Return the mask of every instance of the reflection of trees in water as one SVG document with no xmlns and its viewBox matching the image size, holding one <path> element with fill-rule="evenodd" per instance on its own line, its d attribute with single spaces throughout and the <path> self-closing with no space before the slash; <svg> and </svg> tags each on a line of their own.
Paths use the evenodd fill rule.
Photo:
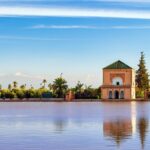
<svg viewBox="0 0 150 150">
<path fill-rule="evenodd" d="M 146 134 L 148 129 L 149 123 L 148 125 L 148 120 L 145 118 L 140 118 L 138 122 L 138 129 L 141 142 L 142 148 L 143 150 L 144 148 L 145 141 L 146 139 Z"/>
<path fill-rule="evenodd" d="M 104 136 L 109 137 L 110 137 L 118 144 L 116 145 L 120 145 L 121 142 L 128 138 L 132 135 L 132 125 L 131 121 L 125 120 L 118 120 L 116 121 L 104 122 L 103 126 Z"/>
<path fill-rule="evenodd" d="M 66 130 L 66 129 L 71 128 L 74 126 L 80 127 L 84 126 L 85 123 L 84 120 L 78 120 L 74 121 L 76 120 L 73 121 L 68 119 L 63 119 L 65 120 L 61 119 L 56 120 L 58 119 L 54 120 L 53 121 L 52 123 L 53 127 L 53 131 L 56 131 L 57 133 L 61 133 Z"/>
<path fill-rule="evenodd" d="M 57 120 L 53 122 L 55 129 L 55 131 L 61 132 L 64 131 L 65 127 L 67 126 L 68 122 L 63 120 Z"/>
</svg>

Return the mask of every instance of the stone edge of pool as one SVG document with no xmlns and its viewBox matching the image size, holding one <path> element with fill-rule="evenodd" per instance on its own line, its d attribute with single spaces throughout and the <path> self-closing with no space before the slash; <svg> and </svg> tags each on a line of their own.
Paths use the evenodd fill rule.
<svg viewBox="0 0 150 150">
<path fill-rule="evenodd" d="M 46 99 L 42 98 L 36 99 L 38 98 L 31 98 L 29 99 L 0 99 L 0 102 L 134 102 L 132 101 L 137 102 L 150 102 L 150 99 L 142 99 L 126 100 L 119 100 L 113 99 L 109 100 L 111 99 L 106 100 L 100 99 L 75 99 L 71 101 L 66 101 L 65 99 L 61 98 Z"/>
</svg>

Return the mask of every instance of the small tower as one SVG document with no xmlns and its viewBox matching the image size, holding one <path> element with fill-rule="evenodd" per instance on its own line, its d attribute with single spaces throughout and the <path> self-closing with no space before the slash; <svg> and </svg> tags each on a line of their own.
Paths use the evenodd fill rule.
<svg viewBox="0 0 150 150">
<path fill-rule="evenodd" d="M 103 84 L 101 88 L 102 95 L 102 99 L 126 99 L 128 100 L 135 99 L 135 73 L 134 69 L 133 69 L 121 61 L 119 60 L 104 68 L 103 69 Z"/>
</svg>

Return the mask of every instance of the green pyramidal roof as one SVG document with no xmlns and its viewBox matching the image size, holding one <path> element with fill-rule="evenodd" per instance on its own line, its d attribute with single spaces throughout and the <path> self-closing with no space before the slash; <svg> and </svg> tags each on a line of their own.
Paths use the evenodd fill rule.
<svg viewBox="0 0 150 150">
<path fill-rule="evenodd" d="M 122 62 L 122 61 L 119 60 L 106 67 L 103 69 L 133 69 L 131 67 Z"/>
</svg>

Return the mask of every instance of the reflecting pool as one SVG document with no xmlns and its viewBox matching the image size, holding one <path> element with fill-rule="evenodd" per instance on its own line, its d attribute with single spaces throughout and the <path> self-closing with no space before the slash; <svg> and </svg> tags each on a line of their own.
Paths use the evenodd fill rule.
<svg viewBox="0 0 150 150">
<path fill-rule="evenodd" d="M 100 102 L 78 102 L 68 103 L 62 102 L 58 103 L 48 102 L 30 103 L 24 102 L 20 103 L 19 102 L 15 103 L 0 103 L 0 150 L 150 150 L 150 102 L 118 102 L 120 103 L 114 102 L 108 102 L 104 103 Z"/>
</svg>

